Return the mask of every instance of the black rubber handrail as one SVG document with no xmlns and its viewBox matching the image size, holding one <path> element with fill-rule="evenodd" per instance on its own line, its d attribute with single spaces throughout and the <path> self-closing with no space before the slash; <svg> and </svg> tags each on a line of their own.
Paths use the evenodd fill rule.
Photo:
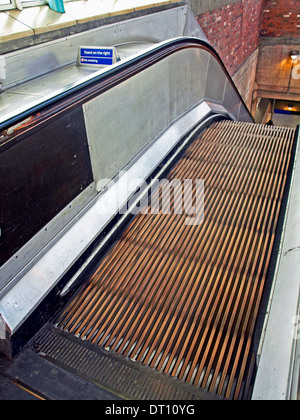
<svg viewBox="0 0 300 420">
<path fill-rule="evenodd" d="M 85 102 L 116 85 L 151 66 L 177 51 L 188 48 L 193 48 L 197 47 L 206 50 L 216 58 L 234 89 L 250 118 L 253 119 L 244 101 L 232 80 L 220 57 L 213 47 L 206 42 L 197 38 L 189 37 L 182 37 L 166 41 L 151 49 L 146 51 L 131 59 L 121 62 L 104 72 L 100 71 L 71 86 L 55 92 L 25 107 L 21 111 L 4 116 L 0 121 L 0 132 L 47 108 L 49 105 L 58 105 L 63 102 L 63 106 L 68 106 L 75 103 L 81 102 Z"/>
</svg>

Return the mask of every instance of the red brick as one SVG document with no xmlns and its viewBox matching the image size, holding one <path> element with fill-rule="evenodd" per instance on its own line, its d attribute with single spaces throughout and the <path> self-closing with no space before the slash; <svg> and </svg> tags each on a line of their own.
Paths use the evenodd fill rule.
<svg viewBox="0 0 300 420">
<path fill-rule="evenodd" d="M 259 45 L 259 38 L 261 19 L 261 15 L 263 0 L 242 0 L 235 3 L 198 16 L 197 19 L 211 44 L 218 52 L 231 74 L 234 74 L 237 70 Z M 242 44 L 244 48 L 240 48 Z"/>
<path fill-rule="evenodd" d="M 267 10 L 270 12 L 263 12 L 262 19 L 261 35 L 265 37 L 300 37 L 300 28 L 297 26 L 300 19 L 296 16 L 300 14 L 299 4 L 299 0 L 275 0 L 277 1 L 263 0 L 263 11 Z M 290 17 L 284 17 L 288 15 Z"/>
</svg>

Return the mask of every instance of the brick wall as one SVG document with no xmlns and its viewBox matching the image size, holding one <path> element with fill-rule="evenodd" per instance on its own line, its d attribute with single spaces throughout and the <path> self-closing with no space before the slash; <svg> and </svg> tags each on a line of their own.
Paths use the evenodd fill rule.
<svg viewBox="0 0 300 420">
<path fill-rule="evenodd" d="M 262 25 L 261 30 L 261 36 L 266 37 L 300 37 L 300 0 L 264 0 L 263 5 Z"/>
<path fill-rule="evenodd" d="M 197 19 L 212 46 L 214 47 L 221 57 L 227 69 L 231 75 L 234 75 L 240 67 L 251 55 L 259 46 L 261 23 L 261 16 L 263 0 L 241 0 L 196 16 Z"/>
<path fill-rule="evenodd" d="M 300 0 L 190 0 L 194 14 L 209 41 L 219 54 L 250 110 L 255 111 L 255 102 L 258 96 L 271 98 L 276 97 L 283 99 L 287 98 L 300 101 L 299 80 L 290 82 L 291 66 L 290 50 L 300 50 Z"/>
</svg>

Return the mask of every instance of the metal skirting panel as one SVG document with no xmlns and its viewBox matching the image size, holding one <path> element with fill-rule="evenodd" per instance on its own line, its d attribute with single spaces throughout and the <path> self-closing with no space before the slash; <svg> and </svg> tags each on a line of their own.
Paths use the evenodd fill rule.
<svg viewBox="0 0 300 420">
<path fill-rule="evenodd" d="M 248 398 L 251 391 L 251 382 L 255 359 L 252 347 L 254 331 L 271 258 L 290 163 L 295 130 L 228 121 L 216 123 L 192 144 L 168 176 L 169 180 L 194 179 L 203 179 L 205 184 L 205 210 L 203 223 L 193 226 L 186 224 L 186 214 L 160 214 L 139 214 L 78 293 L 67 306 L 57 321 L 57 326 L 75 336 L 185 382 L 199 388 L 230 399 Z M 172 205 L 181 190 L 175 186 Z"/>
</svg>

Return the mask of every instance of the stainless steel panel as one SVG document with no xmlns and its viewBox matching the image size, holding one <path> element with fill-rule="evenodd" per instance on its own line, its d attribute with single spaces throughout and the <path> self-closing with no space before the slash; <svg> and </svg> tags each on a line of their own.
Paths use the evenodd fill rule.
<svg viewBox="0 0 300 420">
<path fill-rule="evenodd" d="M 70 86 L 74 83 L 78 82 L 84 78 L 94 73 L 97 69 L 83 68 L 75 66 L 71 66 L 50 73 L 42 77 L 37 78 L 29 82 L 20 85 L 9 91 L 18 94 L 28 95 L 32 95 L 38 97 L 43 97 L 52 93 L 60 89 Z M 0 96 L 0 100 L 5 97 L 8 93 L 4 93 Z"/>
<path fill-rule="evenodd" d="M 170 120 L 174 120 L 180 115 L 192 107 L 205 97 L 205 88 L 208 68 L 209 54 L 207 51 L 197 49 L 180 51 L 170 57 L 170 90 L 171 94 L 170 103 Z"/>
<path fill-rule="evenodd" d="M 208 42 L 207 38 L 197 21 L 195 15 L 190 8 L 187 8 L 186 13 L 186 19 L 184 31 L 183 36 L 191 36 L 204 40 Z"/>
<path fill-rule="evenodd" d="M 131 42 L 154 43 L 181 36 L 197 36 L 201 39 L 207 40 L 196 21 L 190 18 L 191 11 L 186 6 L 148 15 L 100 27 L 84 32 L 39 45 L 31 47 L 4 55 L 6 64 L 6 79 L 2 81 L 6 89 L 66 66 L 72 65 L 76 62 L 78 47 L 81 45 L 98 45 L 117 46 L 122 44 Z M 185 25 L 188 17 L 189 24 Z"/>
<path fill-rule="evenodd" d="M 98 182 L 102 179 L 107 178 L 111 179 L 121 170 L 151 141 L 169 124 L 170 91 L 169 76 L 169 60 L 164 60 L 131 78 L 84 105 L 84 112 L 91 156 L 94 179 Z"/>
<path fill-rule="evenodd" d="M 226 79 L 224 98 L 223 103 L 226 109 L 233 115 L 235 119 L 238 119 L 240 111 L 240 107 L 241 103 L 235 92 L 234 88 L 229 79 Z"/>
<path fill-rule="evenodd" d="M 0 112 L 3 117 L 7 113 L 12 114 L 20 112 L 25 106 L 33 104 L 36 101 L 54 93 L 59 91 L 61 89 L 69 87 L 74 83 L 78 82 L 84 79 L 85 77 L 94 73 L 95 69 L 80 68 L 76 66 L 71 66 L 66 68 L 55 71 L 27 82 L 5 91 L 0 96 Z"/>
<path fill-rule="evenodd" d="M 0 112 L 1 116 L 6 114 L 8 110 L 12 113 L 18 112 L 19 109 L 23 107 L 32 103 L 40 97 L 34 94 L 30 94 L 12 93 L 8 92 L 6 93 L 0 94 Z"/>
<path fill-rule="evenodd" d="M 145 42 L 161 42 L 161 41 L 183 35 L 186 21 L 187 7 L 180 7 L 145 16 L 118 23 L 117 28 L 117 43 L 129 42 L 139 40 Z"/>
<path fill-rule="evenodd" d="M 217 60 L 210 54 L 208 72 L 206 82 L 206 87 L 205 96 L 207 99 L 221 103 L 223 103 L 224 96 L 224 92 L 226 80 L 226 76 Z"/>
</svg>

